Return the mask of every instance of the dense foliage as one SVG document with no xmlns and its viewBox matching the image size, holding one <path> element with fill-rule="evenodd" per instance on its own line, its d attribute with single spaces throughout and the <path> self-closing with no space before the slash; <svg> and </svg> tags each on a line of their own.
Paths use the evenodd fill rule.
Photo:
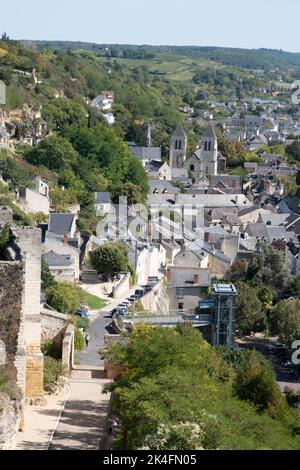
<svg viewBox="0 0 300 470">
<path fill-rule="evenodd" d="M 122 375 L 110 388 L 114 390 L 115 394 L 113 409 L 120 419 L 120 427 L 117 437 L 116 447 L 122 449 L 138 449 L 143 448 L 176 450 L 215 449 L 289 449 L 299 447 L 299 438 L 292 435 L 296 422 L 293 412 L 289 410 L 277 386 L 269 365 L 258 355 L 246 352 L 239 363 L 223 357 L 223 351 L 215 350 L 205 342 L 197 331 L 188 326 L 179 326 L 175 329 L 153 328 L 142 325 L 131 334 L 128 346 L 116 345 L 108 350 L 106 354 L 111 363 L 121 364 L 123 370 Z"/>
</svg>

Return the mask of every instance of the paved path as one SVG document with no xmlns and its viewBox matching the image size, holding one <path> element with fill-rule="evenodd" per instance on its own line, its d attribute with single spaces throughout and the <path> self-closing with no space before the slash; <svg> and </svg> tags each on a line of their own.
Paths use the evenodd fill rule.
<svg viewBox="0 0 300 470">
<path fill-rule="evenodd" d="M 47 450 L 49 440 L 56 426 L 58 418 L 66 398 L 67 398 L 67 387 L 55 396 L 47 396 L 47 404 L 43 406 L 26 406 L 25 411 L 25 425 L 24 432 L 19 432 L 17 439 L 17 450 Z"/>
<path fill-rule="evenodd" d="M 104 372 L 100 369 L 90 368 L 82 366 L 73 371 L 69 382 L 70 390 L 70 395 L 48 450 L 99 450 L 101 443 L 106 440 L 107 430 L 107 417 L 109 409 L 110 394 L 103 394 L 103 386 L 110 382 L 102 377 Z"/>
</svg>

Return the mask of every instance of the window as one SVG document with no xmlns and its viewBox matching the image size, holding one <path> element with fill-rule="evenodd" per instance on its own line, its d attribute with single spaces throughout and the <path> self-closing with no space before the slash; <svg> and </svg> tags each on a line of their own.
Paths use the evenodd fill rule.
<svg viewBox="0 0 300 470">
<path fill-rule="evenodd" d="M 176 140 L 175 143 L 175 148 L 177 151 L 178 147 L 178 140 Z"/>
<path fill-rule="evenodd" d="M 205 141 L 205 151 L 209 150 L 208 149 L 208 143 L 209 142 Z"/>
<path fill-rule="evenodd" d="M 176 291 L 176 295 L 178 299 L 183 299 L 184 297 L 184 289 L 182 288 L 177 288 Z"/>
<path fill-rule="evenodd" d="M 194 172 L 195 170 L 195 166 L 193 165 L 190 166 L 190 171 Z"/>
<path fill-rule="evenodd" d="M 179 303 L 178 305 L 178 309 L 181 310 L 185 309 L 184 308 L 184 304 L 183 303 Z"/>
<path fill-rule="evenodd" d="M 179 150 L 183 149 L 182 148 L 182 142 L 180 139 L 179 144 Z"/>
<path fill-rule="evenodd" d="M 211 151 L 211 140 L 208 144 L 208 151 Z"/>
</svg>

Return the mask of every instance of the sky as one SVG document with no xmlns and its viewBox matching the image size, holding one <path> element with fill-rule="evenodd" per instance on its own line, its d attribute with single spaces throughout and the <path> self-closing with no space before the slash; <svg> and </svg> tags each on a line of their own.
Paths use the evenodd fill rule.
<svg viewBox="0 0 300 470">
<path fill-rule="evenodd" d="M 9 36 L 14 39 L 72 40 L 99 43 L 171 45 L 189 45 L 258 48 L 265 47 L 300 52 L 299 34 L 300 2 L 296 0 L 95 0 L 51 0 L 45 3 L 38 0 L 14 0 L 10 8 L 6 0 L 0 0 L 1 13 L 0 22 L 0 31 L 6 31 Z"/>
</svg>

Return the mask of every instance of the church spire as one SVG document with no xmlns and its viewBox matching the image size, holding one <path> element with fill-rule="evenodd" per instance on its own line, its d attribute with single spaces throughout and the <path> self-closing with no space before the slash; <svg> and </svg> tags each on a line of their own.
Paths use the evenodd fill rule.
<svg viewBox="0 0 300 470">
<path fill-rule="evenodd" d="M 152 128 L 150 123 L 148 124 L 147 135 L 147 147 L 151 147 L 152 145 L 152 139 L 151 130 Z"/>
</svg>

